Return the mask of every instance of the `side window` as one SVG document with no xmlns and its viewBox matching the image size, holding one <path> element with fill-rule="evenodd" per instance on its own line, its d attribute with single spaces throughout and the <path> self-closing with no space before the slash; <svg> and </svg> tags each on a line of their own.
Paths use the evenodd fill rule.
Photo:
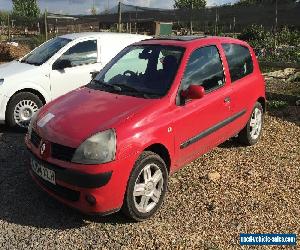
<svg viewBox="0 0 300 250">
<path fill-rule="evenodd" d="M 91 40 L 87 41 L 81 42 L 72 47 L 66 52 L 61 56 L 59 60 L 69 60 L 71 64 L 71 67 L 73 67 L 86 64 L 96 63 L 97 61 L 97 40 Z"/>
<path fill-rule="evenodd" d="M 218 50 L 216 46 L 208 46 L 206 47 L 200 48 L 193 52 L 188 62 L 184 75 L 182 82 L 182 89 L 184 90 L 188 88 L 191 84 L 195 85 L 199 85 L 203 86 L 206 92 L 209 92 L 220 87 L 224 85 L 224 74 L 223 67 Z"/>
<path fill-rule="evenodd" d="M 229 65 L 229 69 L 231 77 L 232 82 L 233 82 L 242 78 L 252 73 L 253 71 L 253 62 L 250 54 L 249 49 L 241 45 L 235 44 L 223 44 L 222 46 L 225 52 L 226 57 Z"/>
</svg>

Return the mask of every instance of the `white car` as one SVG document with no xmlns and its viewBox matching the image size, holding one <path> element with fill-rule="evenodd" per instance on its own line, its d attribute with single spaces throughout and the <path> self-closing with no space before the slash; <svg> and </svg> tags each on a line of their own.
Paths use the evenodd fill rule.
<svg viewBox="0 0 300 250">
<path fill-rule="evenodd" d="M 89 83 L 91 79 L 91 74 L 99 72 L 106 64 L 124 48 L 132 43 L 151 38 L 148 36 L 117 33 L 75 33 L 53 38 L 35 49 L 20 60 L 0 65 L 0 123 L 5 123 L 11 127 L 27 127 L 33 114 L 42 106 L 50 101 L 75 89 Z"/>
</svg>

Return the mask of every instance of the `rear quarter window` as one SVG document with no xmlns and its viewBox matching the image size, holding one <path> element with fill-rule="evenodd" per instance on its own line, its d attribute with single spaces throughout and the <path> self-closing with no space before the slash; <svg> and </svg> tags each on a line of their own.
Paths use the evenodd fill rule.
<svg viewBox="0 0 300 250">
<path fill-rule="evenodd" d="M 222 44 L 227 60 L 231 77 L 231 81 L 233 82 L 243 78 L 244 77 L 252 73 L 253 71 L 253 63 L 251 55 L 249 50 L 247 47 L 237 44 Z"/>
</svg>

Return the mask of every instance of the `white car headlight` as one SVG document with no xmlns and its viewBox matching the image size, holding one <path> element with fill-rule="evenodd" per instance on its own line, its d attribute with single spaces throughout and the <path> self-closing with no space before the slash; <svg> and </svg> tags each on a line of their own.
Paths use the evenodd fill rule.
<svg viewBox="0 0 300 250">
<path fill-rule="evenodd" d="M 31 138 L 32 130 L 34 122 L 36 122 L 36 120 L 40 110 L 39 110 L 35 113 L 34 113 L 30 121 L 30 123 L 28 127 L 28 134 L 30 140 Z"/>
<path fill-rule="evenodd" d="M 83 142 L 77 149 L 73 157 L 72 162 L 82 164 L 98 164 L 110 162 L 115 159 L 116 147 L 116 135 L 115 130 L 111 129 L 104 131 L 96 134 L 91 137 Z"/>
<path fill-rule="evenodd" d="M 0 79 L 0 86 L 3 85 L 4 81 L 4 79 Z"/>
</svg>

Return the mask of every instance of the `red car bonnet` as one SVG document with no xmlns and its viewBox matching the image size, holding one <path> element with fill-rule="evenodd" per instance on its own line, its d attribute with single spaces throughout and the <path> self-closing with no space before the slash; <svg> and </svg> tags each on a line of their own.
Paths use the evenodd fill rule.
<svg viewBox="0 0 300 250">
<path fill-rule="evenodd" d="M 42 111 L 38 118 L 38 121 L 51 112 L 55 117 L 41 128 L 37 126 L 37 129 L 41 136 L 55 140 L 53 142 L 58 143 L 72 147 L 77 147 L 87 138 L 96 133 L 112 128 L 117 124 L 123 121 L 151 104 L 154 100 L 132 97 L 131 96 L 119 95 L 97 90 L 87 88 L 83 88 L 72 92 L 47 105 Z"/>
</svg>

